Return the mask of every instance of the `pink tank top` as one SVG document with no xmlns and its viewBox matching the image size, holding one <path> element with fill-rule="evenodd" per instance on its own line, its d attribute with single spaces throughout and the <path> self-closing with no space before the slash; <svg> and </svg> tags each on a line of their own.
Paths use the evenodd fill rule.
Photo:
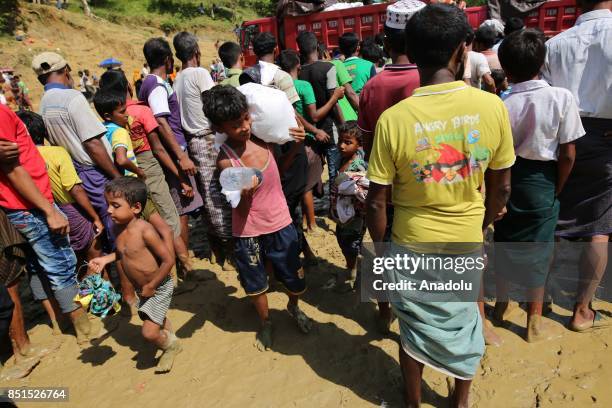
<svg viewBox="0 0 612 408">
<path fill-rule="evenodd" d="M 232 209 L 232 235 L 235 237 L 253 237 L 276 232 L 289 225 L 292 221 L 282 189 L 278 168 L 272 153 L 268 149 L 268 159 L 263 169 L 259 169 L 263 172 L 263 180 L 254 193 L 248 214 L 240 213 L 239 208 Z M 246 167 L 231 147 L 225 144 L 221 147 L 231 161 L 233 167 Z"/>
</svg>

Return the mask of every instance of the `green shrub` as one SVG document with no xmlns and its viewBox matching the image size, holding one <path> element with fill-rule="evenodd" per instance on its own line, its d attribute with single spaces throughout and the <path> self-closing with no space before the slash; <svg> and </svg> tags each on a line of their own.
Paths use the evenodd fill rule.
<svg viewBox="0 0 612 408">
<path fill-rule="evenodd" d="M 3 33 L 12 35 L 20 24 L 22 22 L 18 0 L 0 0 L 0 33 Z"/>
</svg>

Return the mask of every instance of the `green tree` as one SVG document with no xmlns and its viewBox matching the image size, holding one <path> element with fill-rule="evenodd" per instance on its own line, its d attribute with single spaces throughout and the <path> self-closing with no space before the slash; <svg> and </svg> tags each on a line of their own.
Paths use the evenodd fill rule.
<svg viewBox="0 0 612 408">
<path fill-rule="evenodd" d="M 21 18 L 19 4 L 18 0 L 0 0 L 0 32 L 3 33 L 12 35 L 21 22 Z"/>
</svg>

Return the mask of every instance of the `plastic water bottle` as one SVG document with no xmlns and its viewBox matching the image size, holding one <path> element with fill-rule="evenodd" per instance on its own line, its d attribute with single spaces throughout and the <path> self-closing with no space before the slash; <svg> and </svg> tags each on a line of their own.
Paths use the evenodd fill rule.
<svg viewBox="0 0 612 408">
<path fill-rule="evenodd" d="M 263 179 L 263 174 L 258 169 L 243 167 L 230 167 L 223 170 L 220 175 L 220 183 L 224 191 L 240 191 L 243 189 L 252 187 L 252 177 L 253 175 L 257 176 L 259 180 L 259 185 Z"/>
</svg>

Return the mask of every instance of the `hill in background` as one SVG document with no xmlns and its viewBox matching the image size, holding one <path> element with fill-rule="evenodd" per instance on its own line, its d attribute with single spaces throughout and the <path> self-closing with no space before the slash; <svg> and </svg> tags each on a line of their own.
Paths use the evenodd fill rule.
<svg viewBox="0 0 612 408">
<path fill-rule="evenodd" d="M 166 30 L 170 43 L 174 32 L 181 30 L 193 31 L 199 37 L 202 56 L 202 65 L 208 66 L 216 55 L 215 41 L 236 40 L 232 30 L 235 24 L 228 20 L 214 20 L 206 16 L 186 18 L 176 16 L 168 17 L 163 13 L 158 14 L 137 8 L 152 3 L 148 1 L 116 1 L 122 9 L 112 7 L 113 2 L 105 0 L 106 7 L 96 7 L 93 1 L 92 12 L 101 18 L 87 18 L 78 6 L 77 1 L 73 0 L 68 10 L 59 10 L 52 6 L 27 3 L 20 3 L 20 17 L 26 25 L 26 40 L 18 41 L 12 36 L 0 36 L 0 67 L 10 67 L 23 77 L 30 91 L 32 101 L 36 108 L 42 94 L 42 88 L 31 68 L 31 59 L 37 54 L 44 51 L 53 51 L 62 54 L 70 64 L 76 82 L 78 83 L 77 70 L 88 69 L 99 76 L 105 70 L 97 67 L 98 63 L 107 57 L 113 57 L 123 62 L 123 68 L 131 81 L 133 71 L 141 68 L 144 61 L 142 46 L 148 38 L 166 35 L 161 27 L 166 18 L 174 18 L 178 23 L 172 30 Z M 113 22 L 107 19 L 117 20 Z"/>
</svg>

